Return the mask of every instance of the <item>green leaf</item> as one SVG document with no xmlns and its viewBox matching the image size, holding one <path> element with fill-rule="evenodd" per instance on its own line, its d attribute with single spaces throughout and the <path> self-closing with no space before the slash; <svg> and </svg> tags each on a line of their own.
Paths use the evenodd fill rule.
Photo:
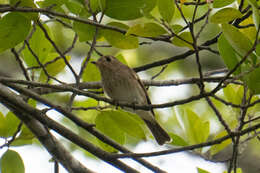
<svg viewBox="0 0 260 173">
<path fill-rule="evenodd" d="M 101 31 L 107 41 L 113 46 L 118 48 L 125 49 L 134 49 L 138 47 L 138 38 L 130 35 L 125 35 L 121 33 L 114 31 L 106 29 L 105 29 Z M 111 22 L 106 25 L 113 26 L 123 29 L 127 30 L 130 28 L 126 25 L 121 23 L 115 22 Z"/>
<path fill-rule="evenodd" d="M 235 104 L 239 104 L 237 105 L 241 104 L 243 96 L 243 87 L 238 85 L 228 84 L 230 85 L 228 85 L 223 89 L 224 95 L 228 102 L 234 103 Z M 235 93 L 237 94 L 234 94 Z"/>
<path fill-rule="evenodd" d="M 110 17 L 115 19 L 122 20 L 130 20 L 139 18 L 143 16 L 144 16 L 144 14 L 149 12 L 154 8 L 156 4 L 156 0 L 106 0 L 106 7 L 105 14 Z"/>
<path fill-rule="evenodd" d="M 197 167 L 197 169 L 198 173 L 211 173 L 203 169 Z"/>
<path fill-rule="evenodd" d="M 83 73 L 83 74 L 82 78 L 84 82 L 96 81 L 100 81 L 101 80 L 101 76 L 99 71 L 97 67 L 93 64 L 92 63 L 88 63 Z"/>
<path fill-rule="evenodd" d="M 22 146 L 29 145 L 33 144 L 33 139 L 22 139 L 18 137 L 18 138 L 13 141 L 10 146 Z"/>
<path fill-rule="evenodd" d="M 171 21 L 174 14 L 175 8 L 175 4 L 173 0 L 158 0 L 157 3 L 159 11 L 160 14 L 165 21 L 169 23 Z"/>
<path fill-rule="evenodd" d="M 128 65 L 128 64 L 123 55 L 121 54 L 119 54 L 115 56 L 120 62 L 126 65 Z"/>
<path fill-rule="evenodd" d="M 233 69 L 239 61 L 233 48 L 232 47 L 225 38 L 223 34 L 219 37 L 218 42 L 218 47 L 221 57 L 223 60 L 225 64 L 229 70 Z M 239 74 L 241 72 L 240 67 L 233 73 L 235 74 Z"/>
<path fill-rule="evenodd" d="M 24 164 L 22 159 L 19 154 L 15 151 L 11 150 L 7 150 L 3 155 L 1 159 L 1 172 L 4 173 L 24 173 L 25 171 Z"/>
<path fill-rule="evenodd" d="M 255 49 L 257 55 L 260 57 L 260 45 L 259 43 L 256 47 L 256 51 Z"/>
<path fill-rule="evenodd" d="M 224 8 L 218 11 L 213 15 L 211 16 L 210 21 L 210 22 L 215 23 L 226 23 L 235 19 L 239 18 L 243 16 L 241 12 L 238 10 L 234 8 L 230 8 L 230 7 L 228 8 Z"/>
<path fill-rule="evenodd" d="M 193 49 L 193 46 L 192 45 L 187 43 L 188 42 L 182 41 L 185 40 L 191 43 L 193 42 L 193 40 L 190 32 L 181 32 L 183 33 L 179 34 L 179 37 L 180 37 L 184 40 L 179 39 L 179 38 L 175 37 L 172 39 L 172 43 L 176 46 L 183 47 L 187 47 L 191 49 Z"/>
<path fill-rule="evenodd" d="M 55 76 L 61 72 L 65 67 L 66 65 L 63 58 L 61 58 L 52 63 L 47 65 L 45 69 L 46 69 L 46 70 L 50 76 Z M 58 57 L 59 57 L 59 54 L 55 53 L 51 53 L 49 54 L 48 54 L 44 62 L 45 63 L 53 60 Z M 48 78 L 47 77 L 44 71 L 42 69 L 40 76 L 40 81 L 44 81 Z M 69 61 L 71 57 L 70 56 L 66 56 L 67 61 Z"/>
<path fill-rule="evenodd" d="M 250 40 L 242 33 L 236 28 L 233 26 L 229 24 L 222 24 L 222 27 L 223 33 L 226 39 L 233 48 L 239 55 L 243 57 L 247 54 L 249 50 L 251 50 L 253 46 Z M 256 58 L 254 54 L 249 54 L 250 58 L 255 62 Z"/>
<path fill-rule="evenodd" d="M 120 129 L 113 119 L 111 119 L 111 112 L 109 111 L 101 111 L 97 116 L 95 121 L 96 125 L 96 128 L 107 136 L 114 140 L 120 144 L 124 144 L 125 142 L 125 136 L 124 132 Z M 99 141 L 101 145 L 101 147 L 107 151 L 113 152 L 117 151 L 108 145 L 103 143 L 104 142 Z"/>
<path fill-rule="evenodd" d="M 243 77 L 247 85 L 251 91 L 255 94 L 260 94 L 260 69 L 259 67 L 255 69 L 251 72 Z M 249 66 L 248 68 L 250 69 Z"/>
<path fill-rule="evenodd" d="M 195 144 L 199 143 L 204 142 L 208 139 L 209 133 L 209 121 L 203 122 L 197 114 L 188 108 L 183 111 L 182 110 L 182 114 L 180 117 L 179 121 L 182 121 L 179 123 L 184 125 L 184 129 L 186 133 L 189 144 Z"/>
<path fill-rule="evenodd" d="M 6 127 L 6 122 L 5 117 L 2 113 L 1 111 L 0 114 L 0 137 L 9 137 L 7 136 L 8 130 Z"/>
<path fill-rule="evenodd" d="M 41 27 L 36 26 L 36 29 L 29 41 L 29 43 L 30 47 L 37 56 L 39 59 L 41 63 L 43 63 L 47 56 L 51 51 L 53 48 L 51 44 L 46 38 L 43 32 L 40 28 Z M 36 59 L 29 50 L 27 46 L 23 51 L 23 58 L 28 67 L 34 66 L 38 66 L 39 65 Z M 52 35 L 50 32 L 48 25 L 44 24 L 44 28 L 46 29 L 48 34 L 52 37 Z"/>
<path fill-rule="evenodd" d="M 34 0 L 9 0 L 10 4 L 13 6 L 17 5 L 18 3 L 18 7 L 27 7 L 36 8 L 38 7 L 34 4 Z M 31 12 L 28 13 L 20 12 L 18 13 L 29 19 L 30 20 L 37 20 L 38 18 L 38 13 L 31 13 L 33 12 L 29 13 Z"/>
<path fill-rule="evenodd" d="M 104 11 L 106 6 L 106 0 L 90 0 L 90 6 L 92 11 L 98 13 L 96 12 L 103 11 Z"/>
<path fill-rule="evenodd" d="M 23 125 L 22 126 L 21 133 L 19 135 L 17 139 L 21 139 L 26 140 L 33 139 L 34 137 L 34 135 L 27 126 Z"/>
<path fill-rule="evenodd" d="M 159 36 L 166 33 L 166 30 L 162 27 L 159 25 L 155 23 L 145 23 L 143 24 L 137 24 L 129 28 L 126 34 L 126 35 L 130 35 L 132 34 L 145 37 L 154 37 Z"/>
<path fill-rule="evenodd" d="M 43 1 L 37 1 L 36 3 L 38 4 L 40 8 L 43 8 L 52 7 L 51 10 L 59 12 L 61 12 L 65 13 L 63 9 L 61 7 L 63 4 L 64 6 L 67 0 L 45 0 Z"/>
<path fill-rule="evenodd" d="M 169 133 L 170 136 L 172 140 L 171 145 L 180 146 L 188 146 L 188 143 L 181 137 L 175 134 L 171 133 Z"/>
<path fill-rule="evenodd" d="M 236 171 L 236 173 L 243 173 L 242 169 L 241 168 L 237 168 Z M 228 173 L 228 171 L 224 171 L 223 173 Z M 231 173 L 234 173 L 234 170 L 232 170 Z"/>
<path fill-rule="evenodd" d="M 75 14 L 80 14 L 81 12 L 84 8 L 84 6 L 79 2 L 75 0 L 67 0 L 65 4 L 66 4 L 66 6 L 69 10 L 71 12 Z"/>
<path fill-rule="evenodd" d="M 13 135 L 17 130 L 18 124 L 19 126 L 20 121 L 12 112 L 8 112 L 5 118 L 6 122 L 5 120 L 6 125 L 6 129 L 8 133 L 7 132 L 7 136 L 13 136 Z"/>
<path fill-rule="evenodd" d="M 229 145 L 230 145 L 232 141 L 230 140 L 232 139 L 227 139 L 229 140 L 226 140 L 219 144 L 213 145 L 210 149 L 210 151 L 211 155 L 215 155 L 216 154 L 225 148 Z M 222 137 L 227 135 L 227 132 L 225 131 L 220 132 L 218 135 L 215 136 L 214 140 Z"/>
<path fill-rule="evenodd" d="M 139 122 L 133 118 L 133 115 L 127 112 L 121 111 L 110 111 L 106 113 L 109 114 L 110 117 L 121 130 L 125 132 L 129 135 L 134 137 L 138 139 L 144 139 L 145 141 L 146 137 L 145 134 Z"/>
<path fill-rule="evenodd" d="M 220 8 L 228 5 L 234 2 L 236 0 L 214 0 L 213 3 L 213 8 Z"/>
<path fill-rule="evenodd" d="M 31 21 L 22 15 L 14 12 L 12 12 L 7 14 L 0 19 L 0 41 L 1 39 L 0 46 L 0 52 L 2 52 L 10 48 L 12 48 L 16 46 L 18 44 L 25 40 L 30 30 L 31 26 Z"/>
<path fill-rule="evenodd" d="M 257 31 L 260 23 L 260 14 L 258 6 L 256 1 L 254 0 L 248 0 L 248 3 L 251 5 L 253 13 L 253 19 L 256 29 Z"/>
<path fill-rule="evenodd" d="M 182 32 L 183 26 L 176 24 L 175 24 L 171 26 L 171 28 L 175 34 L 179 33 L 181 30 Z"/>
<path fill-rule="evenodd" d="M 96 27 L 92 25 L 85 24 L 80 22 L 73 22 L 73 28 L 78 35 L 79 37 L 79 41 L 81 42 L 90 41 L 88 40 L 93 40 L 94 37 L 96 32 Z M 97 39 L 98 39 L 102 36 L 99 34 L 97 34 Z"/>
</svg>

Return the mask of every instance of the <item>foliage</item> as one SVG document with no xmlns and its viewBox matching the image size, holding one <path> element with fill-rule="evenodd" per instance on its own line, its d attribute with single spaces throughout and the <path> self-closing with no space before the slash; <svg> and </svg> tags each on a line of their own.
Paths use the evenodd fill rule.
<svg viewBox="0 0 260 173">
<path fill-rule="evenodd" d="M 135 172 L 134 168 L 120 161 L 125 157 L 131 158 L 154 172 L 163 172 L 161 168 L 155 166 L 133 154 L 130 150 L 143 141 L 154 141 L 143 122 L 137 115 L 126 112 L 120 108 L 130 107 L 137 109 L 150 109 L 173 108 L 168 115 L 158 111 L 156 117 L 173 139 L 164 153 L 144 153 L 141 157 L 183 152 L 188 150 L 201 157 L 214 161 L 215 156 L 219 155 L 230 147 L 232 151 L 229 157 L 220 159 L 229 161 L 227 172 L 243 172 L 238 163 L 241 145 L 255 138 L 259 144 L 260 84 L 260 60 L 259 29 L 260 21 L 259 0 L 216 0 L 212 1 L 174 0 L 46 0 L 39 1 L 29 0 L 0 1 L 0 56 L 3 63 L 5 58 L 15 64 L 15 75 L 10 77 L 11 68 L 6 67 L 8 76 L 0 70 L 0 101 L 8 110 L 7 115 L 0 109 L 0 136 L 6 141 L 0 148 L 9 148 L 1 157 L 1 172 L 24 172 L 22 157 L 11 149 L 16 146 L 31 146 L 37 138 L 54 158 L 68 170 L 74 170 L 73 166 L 65 162 L 71 154 L 65 154 L 58 149 L 54 151 L 53 146 L 60 148 L 66 143 L 72 151 L 81 148 L 86 157 L 95 157 L 108 163 L 125 172 Z M 180 93 L 184 91 L 185 84 L 189 90 L 183 98 L 173 98 L 154 105 L 133 105 L 133 103 L 119 103 L 106 97 L 102 92 L 99 71 L 91 62 L 106 54 L 114 55 L 122 62 L 132 67 L 137 72 L 145 71 L 147 77 L 153 79 L 157 77 L 162 81 L 152 80 L 144 81 L 152 96 L 155 87 L 159 87 L 159 93 L 152 98 L 158 97 L 163 86 L 169 87 L 169 96 L 174 89 L 170 88 L 176 85 L 181 85 Z M 70 141 L 57 140 L 48 130 L 52 130 Z M 177 72 L 185 78 L 172 80 L 171 76 Z M 54 121 L 52 113 L 60 114 L 60 121 Z M 197 167 L 199 173 L 209 172 Z M 44 140 L 53 141 L 52 146 Z"/>
</svg>

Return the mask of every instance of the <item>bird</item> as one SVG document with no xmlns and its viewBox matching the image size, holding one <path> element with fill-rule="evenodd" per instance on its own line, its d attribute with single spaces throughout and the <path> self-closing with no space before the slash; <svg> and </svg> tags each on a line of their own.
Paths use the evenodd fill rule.
<svg viewBox="0 0 260 173">
<path fill-rule="evenodd" d="M 96 65 L 100 71 L 103 91 L 108 97 L 118 103 L 125 103 L 147 105 L 151 104 L 147 91 L 142 82 L 134 70 L 122 63 L 113 56 L 109 55 L 105 56 L 101 56 L 97 61 L 92 61 L 92 63 Z M 150 130 L 159 145 L 162 145 L 166 143 L 171 141 L 169 134 L 162 128 L 160 124 L 156 121 L 154 111 L 152 110 L 145 110 L 129 108 L 124 107 L 123 109 L 127 111 L 135 113 L 140 116 Z"/>
</svg>

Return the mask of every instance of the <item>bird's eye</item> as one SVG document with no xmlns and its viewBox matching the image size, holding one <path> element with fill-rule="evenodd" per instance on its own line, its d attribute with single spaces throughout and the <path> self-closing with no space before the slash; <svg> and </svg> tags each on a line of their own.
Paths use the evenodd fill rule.
<svg viewBox="0 0 260 173">
<path fill-rule="evenodd" d="M 105 57 L 107 62 L 110 62 L 111 60 L 111 58 L 109 57 Z"/>
</svg>

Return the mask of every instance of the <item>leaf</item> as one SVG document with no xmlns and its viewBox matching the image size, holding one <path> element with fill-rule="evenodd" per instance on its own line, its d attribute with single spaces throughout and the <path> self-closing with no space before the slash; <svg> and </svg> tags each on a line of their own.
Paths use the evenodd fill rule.
<svg viewBox="0 0 260 173">
<path fill-rule="evenodd" d="M 1 159 L 1 172 L 4 173 L 24 173 L 25 171 L 24 164 L 22 159 L 19 154 L 15 151 L 11 150 L 7 150 L 3 155 Z"/>
<path fill-rule="evenodd" d="M 145 141 L 146 137 L 145 134 L 139 122 L 132 117 L 132 114 L 126 113 L 128 112 L 120 111 L 108 111 L 109 115 L 114 122 L 115 122 L 118 127 L 129 135 L 134 137 L 138 139 L 144 139 Z"/>
<path fill-rule="evenodd" d="M 0 46 L 0 52 L 2 52 L 10 48 L 12 48 L 16 46 L 18 44 L 25 40 L 30 30 L 31 26 L 31 21 L 19 13 L 11 12 L 7 14 L 0 19 L 0 41 L 1 39 Z"/>
<path fill-rule="evenodd" d="M 39 59 L 41 63 L 43 63 L 47 56 L 51 51 L 53 48 L 51 44 L 46 38 L 43 32 L 40 28 L 41 27 L 36 26 L 36 29 L 29 41 L 29 43 L 30 47 L 37 56 Z M 35 66 L 39 65 L 36 59 L 29 50 L 27 46 L 23 51 L 22 53 L 23 53 L 24 60 L 27 65 L 27 66 L 32 67 L 30 66 Z M 52 35 L 50 32 L 48 25 L 44 24 L 44 28 L 46 29 L 48 34 L 52 37 Z"/>
<path fill-rule="evenodd" d="M 90 6 L 92 11 L 98 13 L 96 12 L 103 11 L 104 11 L 106 6 L 106 0 L 90 0 Z"/>
<path fill-rule="evenodd" d="M 157 3 L 159 11 L 160 14 L 165 21 L 169 23 L 171 21 L 174 14 L 175 8 L 175 4 L 173 0 L 158 0 Z"/>
<path fill-rule="evenodd" d="M 115 56 L 120 62 L 126 65 L 128 65 L 128 64 L 123 55 L 121 54 L 119 54 Z"/>
<path fill-rule="evenodd" d="M 213 8 L 220 8 L 228 5 L 234 2 L 236 0 L 214 0 L 213 3 Z"/>
<path fill-rule="evenodd" d="M 171 26 L 171 28 L 175 34 L 179 33 L 179 31 L 180 33 L 183 28 L 183 26 L 176 24 L 175 24 Z"/>
<path fill-rule="evenodd" d="M 6 127 L 6 121 L 4 115 L 3 116 L 2 112 L 0 112 L 0 137 L 9 137 L 7 136 L 8 130 Z"/>
<path fill-rule="evenodd" d="M 65 2 L 67 9 L 68 7 L 69 11 L 75 14 L 80 14 L 81 12 L 84 8 L 84 6 L 79 2 L 75 0 L 68 0 Z"/>
<path fill-rule="evenodd" d="M 175 134 L 171 133 L 169 133 L 170 136 L 172 140 L 171 145 L 180 146 L 188 146 L 188 143 L 181 137 Z"/>
<path fill-rule="evenodd" d="M 96 32 L 96 27 L 92 25 L 85 24 L 80 22 L 73 22 L 73 28 L 78 35 L 79 37 L 79 41 L 81 42 L 90 41 L 88 40 L 93 40 L 94 37 Z M 99 39 L 101 36 L 98 31 L 97 35 L 97 39 Z"/>
<path fill-rule="evenodd" d="M 199 143 L 204 142 L 206 141 L 209 135 L 209 121 L 203 122 L 198 115 L 191 110 L 189 109 L 186 109 L 180 113 L 182 114 L 178 120 L 182 122 L 179 123 L 184 125 L 185 134 L 186 133 L 189 144 L 195 144 Z"/>
<path fill-rule="evenodd" d="M 223 60 L 225 64 L 228 68 L 230 70 L 234 68 L 239 61 L 233 48 L 232 47 L 225 38 L 223 34 L 219 37 L 218 42 L 218 47 L 221 57 Z M 241 71 L 240 67 L 233 73 L 235 74 L 239 74 Z"/>
<path fill-rule="evenodd" d="M 229 145 L 230 145 L 232 141 L 230 140 L 232 139 L 227 139 L 229 140 L 226 140 L 219 144 L 213 145 L 210 149 L 210 154 L 213 155 L 217 154 L 219 152 L 225 148 Z M 214 139 L 217 139 L 227 135 L 227 132 L 225 131 L 220 132 L 218 135 L 216 135 Z"/>
<path fill-rule="evenodd" d="M 189 44 L 186 42 L 176 37 L 175 36 L 172 40 L 172 43 L 176 46 L 183 47 L 187 47 L 191 49 L 193 49 L 193 46 L 190 44 Z M 193 42 L 193 40 L 190 32 L 182 32 L 182 33 L 178 35 L 178 36 L 187 41 L 191 43 Z"/>
<path fill-rule="evenodd" d="M 243 96 L 243 87 L 242 87 L 238 85 L 228 84 L 230 85 L 228 85 L 223 89 L 224 95 L 228 102 L 234 103 L 235 104 L 239 104 L 237 105 L 241 104 Z M 235 93 L 237 94 L 234 94 Z"/>
<path fill-rule="evenodd" d="M 236 171 L 236 173 L 243 173 L 242 169 L 241 168 L 237 168 Z M 224 171 L 223 173 L 228 173 L 228 171 Z M 234 173 L 234 170 L 232 170 L 231 173 Z"/>
<path fill-rule="evenodd" d="M 243 78 L 245 81 L 250 90 L 255 94 L 260 94 L 260 77 L 259 79 L 260 73 L 260 69 L 259 67 L 255 69 L 251 72 L 243 77 Z M 249 66 L 248 68 L 250 69 Z"/>
<path fill-rule="evenodd" d="M 9 0 L 10 4 L 13 6 L 17 5 L 18 3 L 18 7 L 26 7 L 37 8 L 37 6 L 35 5 L 33 0 Z M 24 12 L 20 12 L 18 13 L 29 19 L 30 20 L 37 20 L 38 18 L 38 13 L 29 12 L 23 13 Z"/>
<path fill-rule="evenodd" d="M 145 37 L 154 37 L 159 36 L 166 33 L 166 30 L 162 27 L 159 25 L 155 23 L 145 23 L 143 24 L 137 24 L 129 28 L 126 34 L 126 35 L 130 35 L 132 34 Z"/>
<path fill-rule="evenodd" d="M 257 31 L 260 23 L 260 14 L 257 3 L 255 0 L 248 0 L 248 3 L 251 5 L 253 13 L 253 19 L 256 29 Z"/>
<path fill-rule="evenodd" d="M 97 67 L 93 64 L 92 63 L 88 63 L 85 70 L 84 70 L 82 78 L 84 82 L 96 81 L 100 81 L 101 80 L 101 76 L 99 71 Z"/>
<path fill-rule="evenodd" d="M 238 10 L 234 8 L 230 8 L 230 7 L 228 8 L 224 8 L 218 11 L 213 15 L 211 16 L 210 21 L 210 22 L 215 23 L 226 23 L 235 19 L 239 18 L 243 16 L 241 12 Z"/>
<path fill-rule="evenodd" d="M 211 173 L 203 169 L 197 167 L 197 169 L 198 173 Z"/>
<path fill-rule="evenodd" d="M 121 130 L 110 116 L 111 112 L 109 111 L 101 111 L 97 116 L 95 121 L 96 125 L 96 128 L 99 130 L 107 136 L 111 138 L 117 142 L 121 144 L 124 144 L 125 142 L 125 135 L 123 131 Z M 108 145 L 100 141 L 101 146 L 107 151 L 114 152 L 115 152 L 115 149 L 114 149 Z"/>
<path fill-rule="evenodd" d="M 138 38 L 135 37 L 130 35 L 125 35 L 121 33 L 114 31 L 106 29 L 105 29 L 101 31 L 107 41 L 113 46 L 118 48 L 125 49 L 134 49 L 138 47 Z M 130 28 L 126 25 L 121 23 L 115 22 L 111 22 L 106 25 L 113 26 L 123 29 L 127 30 Z"/>
<path fill-rule="evenodd" d="M 20 121 L 13 113 L 9 111 L 6 116 L 5 118 L 6 122 L 5 120 L 6 125 L 6 129 L 8 133 L 5 135 L 9 136 L 13 136 L 14 132 L 15 133 L 20 122 Z"/>
<path fill-rule="evenodd" d="M 139 18 L 144 16 L 144 14 L 149 12 L 154 8 L 156 4 L 156 0 L 106 0 L 106 7 L 105 14 L 110 17 L 119 20 L 130 20 Z"/>
<path fill-rule="evenodd" d="M 253 46 L 250 40 L 242 33 L 236 28 L 233 26 L 229 24 L 222 24 L 222 27 L 223 33 L 226 39 L 233 48 L 240 56 L 244 57 Z M 251 54 L 250 53 L 250 57 L 254 62 L 256 59 L 255 55 Z"/>
<path fill-rule="evenodd" d="M 18 137 L 17 139 L 29 140 L 34 138 L 34 135 L 27 126 L 23 125 L 22 124 L 21 132 Z"/>
<path fill-rule="evenodd" d="M 61 72 L 65 67 L 66 65 L 63 58 L 61 58 L 52 63 L 47 65 L 45 69 L 46 69 L 46 70 L 50 76 L 55 76 Z M 55 53 L 49 53 L 44 62 L 48 62 L 55 59 L 57 57 L 59 57 L 59 54 Z M 40 81 L 46 81 L 47 77 L 47 76 L 43 70 L 42 69 L 40 76 Z M 71 57 L 70 56 L 66 56 L 67 61 L 69 61 Z"/>
<path fill-rule="evenodd" d="M 256 51 L 255 49 L 257 55 L 260 57 L 260 45 L 259 43 L 256 47 Z"/>
</svg>

